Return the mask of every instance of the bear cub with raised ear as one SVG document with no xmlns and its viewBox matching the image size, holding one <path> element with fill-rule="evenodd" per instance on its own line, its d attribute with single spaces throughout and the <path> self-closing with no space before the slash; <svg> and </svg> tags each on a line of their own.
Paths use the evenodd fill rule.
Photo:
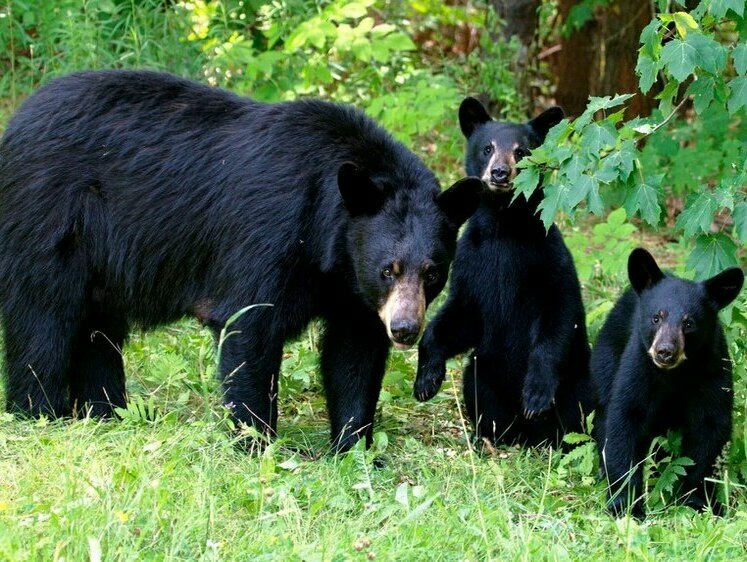
<svg viewBox="0 0 747 562">
<path fill-rule="evenodd" d="M 630 507 L 633 515 L 643 518 L 644 508 L 641 496 L 643 460 L 654 437 L 672 429 L 682 431 L 682 454 L 695 462 L 688 469 L 680 490 L 685 505 L 701 510 L 710 505 L 716 514 L 722 511 L 713 482 L 705 479 L 712 475 L 714 462 L 731 435 L 731 416 L 733 400 L 731 363 L 723 330 L 717 313 L 736 298 L 742 287 L 744 276 L 740 268 L 732 267 L 703 282 L 694 282 L 664 274 L 648 251 L 638 248 L 629 256 L 628 269 L 631 286 L 616 303 L 599 334 L 591 359 L 592 380 L 600 403 L 597 410 L 596 429 L 601 469 L 608 479 L 610 496 L 609 509 L 619 516 Z"/>
<path fill-rule="evenodd" d="M 566 432 L 582 430 L 583 414 L 591 412 L 591 391 L 588 369 L 589 353 L 581 291 L 572 258 L 555 224 L 547 232 L 536 212 L 543 195 L 539 187 L 527 201 L 522 195 L 512 202 L 516 164 L 542 143 L 549 129 L 561 121 L 564 112 L 553 106 L 525 124 L 493 121 L 478 100 L 467 97 L 459 108 L 460 127 L 467 140 L 466 167 L 468 175 L 480 177 L 486 185 L 478 208 L 457 245 L 448 299 L 424 333 L 419 349 L 419 362 L 415 388 L 416 399 L 425 401 L 435 396 L 445 376 L 445 360 L 472 349 L 463 376 L 464 401 L 477 436 L 497 442 L 530 444 L 559 443 Z"/>
</svg>

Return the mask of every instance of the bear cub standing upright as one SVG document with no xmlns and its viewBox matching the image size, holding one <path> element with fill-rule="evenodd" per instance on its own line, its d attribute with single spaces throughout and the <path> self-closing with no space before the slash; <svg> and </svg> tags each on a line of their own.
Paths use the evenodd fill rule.
<svg viewBox="0 0 747 562">
<path fill-rule="evenodd" d="M 716 513 L 721 511 L 713 482 L 705 480 L 712 472 L 714 462 L 731 435 L 732 389 L 731 364 L 724 334 L 717 315 L 718 311 L 734 300 L 742 287 L 744 274 L 734 266 L 703 282 L 692 282 L 662 273 L 654 259 L 646 250 L 638 248 L 629 256 L 628 269 L 631 286 L 615 305 L 598 336 L 591 358 L 592 379 L 599 401 L 596 420 L 597 441 L 600 454 L 600 465 L 610 484 L 610 510 L 617 515 L 624 513 L 632 501 L 632 513 L 640 518 L 644 515 L 643 502 L 639 495 L 642 488 L 642 463 L 652 439 L 670 429 L 682 430 L 682 455 L 694 460 L 681 487 L 686 505 L 703 510 L 709 503 Z"/>
<path fill-rule="evenodd" d="M 548 130 L 564 117 L 560 107 L 552 107 L 523 125 L 494 121 L 475 98 L 465 98 L 459 109 L 460 127 L 467 139 L 466 170 L 471 175 L 481 177 L 488 189 L 483 191 L 481 202 L 458 243 L 448 300 L 427 328 L 419 348 L 419 362 L 414 396 L 423 402 L 435 396 L 445 376 L 445 360 L 473 348 L 462 379 L 466 409 L 478 437 L 490 438 L 495 442 L 538 444 L 544 442 L 558 443 L 565 432 L 582 430 L 582 414 L 590 412 L 589 354 L 581 292 L 573 261 L 557 227 L 553 224 L 547 233 L 536 212 L 543 195 L 539 187 L 527 201 L 523 196 L 512 202 L 516 163 L 543 142 Z"/>
</svg>

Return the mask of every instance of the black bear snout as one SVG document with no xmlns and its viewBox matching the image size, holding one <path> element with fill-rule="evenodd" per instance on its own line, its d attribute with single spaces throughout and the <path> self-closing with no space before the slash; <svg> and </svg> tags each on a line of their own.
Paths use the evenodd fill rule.
<svg viewBox="0 0 747 562">
<path fill-rule="evenodd" d="M 496 183 L 506 183 L 509 177 L 510 173 L 509 168 L 502 166 L 491 169 L 491 180 Z"/>
<path fill-rule="evenodd" d="M 657 360 L 663 364 L 668 364 L 673 363 L 674 357 L 674 347 L 670 345 L 664 345 L 659 347 L 655 351 Z"/>
<path fill-rule="evenodd" d="M 420 333 L 420 325 L 416 322 L 408 320 L 403 320 L 399 321 L 393 321 L 390 328 L 392 337 L 393 340 L 397 343 L 410 346 L 415 343 Z"/>
</svg>

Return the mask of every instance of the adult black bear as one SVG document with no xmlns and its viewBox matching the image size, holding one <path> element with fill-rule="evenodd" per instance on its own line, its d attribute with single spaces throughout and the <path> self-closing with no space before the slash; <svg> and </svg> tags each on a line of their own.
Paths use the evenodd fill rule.
<svg viewBox="0 0 747 562">
<path fill-rule="evenodd" d="M 536 213 L 543 194 L 540 188 L 527 200 L 522 196 L 512 203 L 515 164 L 543 141 L 549 129 L 563 118 L 562 110 L 554 106 L 526 124 L 494 122 L 476 99 L 466 98 L 458 109 L 461 128 L 468 141 L 465 167 L 470 175 L 480 176 L 489 187 L 458 243 L 448 300 L 428 327 L 420 344 L 415 396 L 426 401 L 437 393 L 445 374 L 445 359 L 473 348 L 463 378 L 465 407 L 478 435 L 499 442 L 558 443 L 565 432 L 582 430 L 582 414 L 591 411 L 588 365 L 589 354 L 581 292 L 572 258 L 555 224 L 547 232 Z"/>
<path fill-rule="evenodd" d="M 275 306 L 247 310 L 232 327 L 235 332 L 223 345 L 220 368 L 226 400 L 236 418 L 272 434 L 276 431 L 278 375 L 284 341 L 297 336 L 313 316 L 326 319 L 321 366 L 335 448 L 343 451 L 364 435 L 369 440 L 390 340 L 398 347 L 412 346 L 421 332 L 425 307 L 444 286 L 459 227 L 478 205 L 479 179 L 465 179 L 442 194 L 435 176 L 411 153 L 357 109 L 316 100 L 266 104 L 165 74 L 136 71 L 81 72 L 54 81 L 29 98 L 10 123 L 0 146 L 0 296 L 5 342 L 8 408 L 34 414 L 67 415 L 76 407 L 103 416 L 127 400 L 120 349 L 132 324 L 147 328 L 193 314 L 217 332 L 235 312 L 252 303 L 271 303 Z"/>
<path fill-rule="evenodd" d="M 600 464 L 610 483 L 610 510 L 620 516 L 632 503 L 632 513 L 641 518 L 644 514 L 643 500 L 639 497 L 642 487 L 642 464 L 653 437 L 674 428 L 682 431 L 682 454 L 693 460 L 682 485 L 686 505 L 702 510 L 709 503 L 716 513 L 721 511 L 713 483 L 706 480 L 712 473 L 714 463 L 731 434 L 732 391 L 731 364 L 723 331 L 717 316 L 719 310 L 735 299 L 742 287 L 744 275 L 738 267 L 730 268 L 706 281 L 698 283 L 663 274 L 648 251 L 638 248 L 631 253 L 627 264 L 631 286 L 616 304 L 600 332 L 592 354 L 591 365 L 592 378 L 599 402 L 596 420 L 596 434 L 600 455 Z"/>
</svg>

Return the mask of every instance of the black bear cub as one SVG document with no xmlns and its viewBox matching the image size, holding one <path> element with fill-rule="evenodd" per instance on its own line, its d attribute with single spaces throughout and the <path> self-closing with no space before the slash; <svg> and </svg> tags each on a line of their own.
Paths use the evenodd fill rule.
<svg viewBox="0 0 747 562">
<path fill-rule="evenodd" d="M 523 125 L 494 121 L 475 98 L 466 98 L 458 109 L 461 129 L 467 139 L 466 169 L 470 175 L 481 177 L 486 186 L 479 206 L 458 243 L 448 299 L 427 328 L 420 345 L 415 397 L 425 402 L 436 394 L 445 376 L 445 360 L 472 349 L 463 377 L 463 390 L 467 412 L 477 435 L 497 442 L 534 444 L 559 442 L 565 432 L 582 430 L 582 413 L 590 412 L 589 353 L 581 291 L 572 258 L 555 224 L 547 232 L 536 212 L 543 195 L 539 187 L 528 201 L 522 196 L 512 202 L 516 163 L 543 142 L 548 130 L 564 117 L 561 109 L 554 106 Z"/>
<path fill-rule="evenodd" d="M 682 455 L 694 460 L 681 487 L 685 504 L 697 509 L 710 505 L 716 514 L 722 511 L 713 482 L 706 480 L 712 473 L 714 462 L 731 435 L 732 389 L 731 364 L 724 335 L 717 312 L 735 299 L 743 284 L 743 272 L 734 266 L 703 282 L 692 282 L 662 273 L 654 259 L 646 250 L 638 248 L 629 257 L 628 270 L 631 286 L 617 302 L 600 332 L 592 354 L 591 365 L 592 378 L 599 402 L 596 420 L 596 434 L 600 455 L 600 465 L 610 484 L 610 510 L 619 516 L 631 506 L 632 515 L 643 518 L 642 481 L 642 463 L 653 438 L 671 429 L 682 430 Z"/>
<path fill-rule="evenodd" d="M 51 82 L 28 99 L 10 122 L 0 145 L 0 306 L 4 336 L 7 408 L 30 414 L 68 415 L 76 410 L 103 417 L 126 403 L 125 380 L 121 349 L 132 326 L 154 327 L 192 314 L 218 334 L 229 318 L 248 305 L 267 302 L 274 306 L 249 309 L 231 326 L 232 335 L 224 341 L 219 365 L 225 401 L 236 419 L 270 435 L 276 433 L 278 382 L 284 342 L 297 336 L 314 316 L 324 319 L 321 368 L 335 450 L 346 450 L 362 437 L 369 441 L 390 343 L 400 348 L 414 344 L 423 328 L 425 308 L 444 286 L 459 227 L 478 206 L 479 179 L 465 179 L 443 193 L 435 176 L 418 158 L 357 109 L 318 100 L 265 104 L 166 74 L 141 71 L 80 72 Z"/>
</svg>

